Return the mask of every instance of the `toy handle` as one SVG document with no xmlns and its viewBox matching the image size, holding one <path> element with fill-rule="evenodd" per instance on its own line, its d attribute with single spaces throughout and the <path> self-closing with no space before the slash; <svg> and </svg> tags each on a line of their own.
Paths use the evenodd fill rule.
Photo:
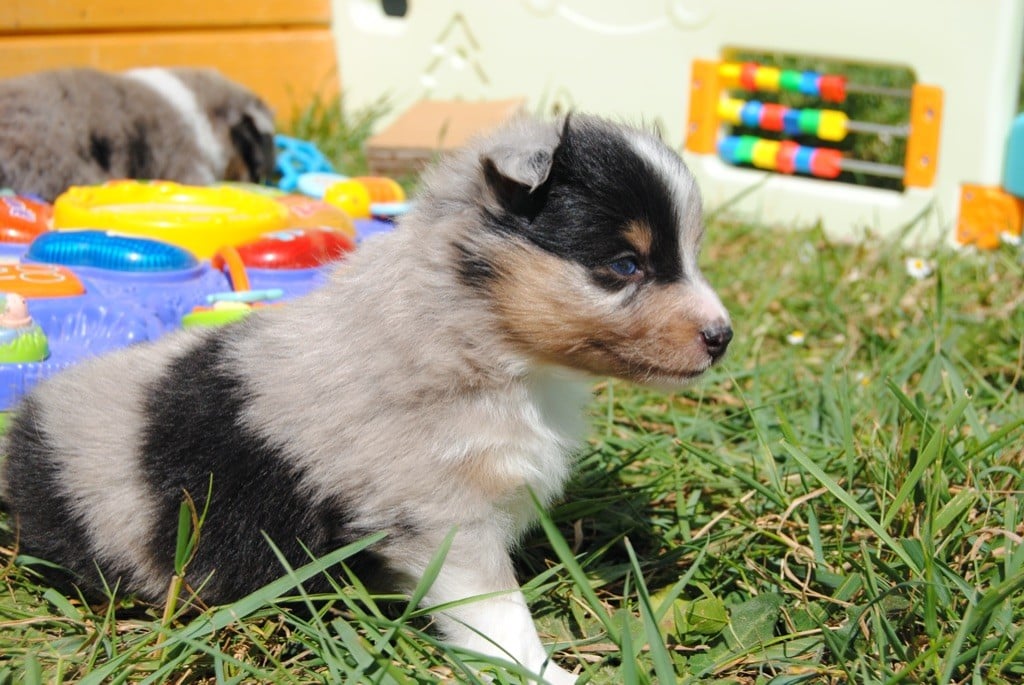
<svg viewBox="0 0 1024 685">
<path fill-rule="evenodd" d="M 222 271 L 224 270 L 226 264 L 229 280 L 234 291 L 250 290 L 251 288 L 245 266 L 241 257 L 237 249 L 232 246 L 227 246 L 219 249 L 210 261 L 213 268 Z"/>
</svg>

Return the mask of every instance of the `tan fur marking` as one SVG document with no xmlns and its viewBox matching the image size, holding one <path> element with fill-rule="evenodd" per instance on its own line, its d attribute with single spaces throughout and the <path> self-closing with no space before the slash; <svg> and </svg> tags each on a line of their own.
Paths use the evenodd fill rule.
<svg viewBox="0 0 1024 685">
<path fill-rule="evenodd" d="M 587 340 L 598 328 L 608 325 L 600 313 L 594 311 L 597 302 L 588 302 L 578 284 L 584 277 L 582 269 L 537 249 L 524 247 L 504 253 L 501 263 L 501 277 L 492 291 L 502 324 L 511 341 L 532 355 L 552 363 L 558 363 L 598 373 L 606 373 L 606 364 L 602 363 L 601 354 L 587 346 Z"/>
<path fill-rule="evenodd" d="M 645 222 L 638 221 L 630 223 L 623 236 L 632 244 L 638 255 L 646 257 L 650 255 L 653 243 L 653 231 L 649 224 Z"/>
</svg>

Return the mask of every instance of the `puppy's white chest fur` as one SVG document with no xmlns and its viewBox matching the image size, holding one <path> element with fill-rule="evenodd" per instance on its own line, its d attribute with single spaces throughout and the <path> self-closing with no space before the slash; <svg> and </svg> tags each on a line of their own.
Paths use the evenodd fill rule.
<svg viewBox="0 0 1024 685">
<path fill-rule="evenodd" d="M 544 369 L 534 374 L 530 379 L 528 394 L 530 400 L 527 427 L 536 438 L 536 450 L 529 455 L 530 467 L 529 473 L 536 477 L 529 484 L 545 505 L 560 494 L 572 458 L 578 449 L 587 431 L 584 408 L 591 396 L 590 380 L 568 372 L 555 369 Z"/>
<path fill-rule="evenodd" d="M 476 488 L 493 497 L 498 508 L 509 515 L 508 532 L 515 539 L 535 518 L 536 509 L 530 494 L 531 490 L 543 506 L 547 506 L 560 495 L 571 469 L 573 456 L 579 448 L 587 429 L 584 408 L 590 397 L 589 383 L 578 375 L 556 368 L 541 368 L 531 373 L 502 395 L 485 396 L 475 400 L 461 419 L 463 440 L 454 442 L 447 458 L 465 461 L 467 476 Z"/>
</svg>

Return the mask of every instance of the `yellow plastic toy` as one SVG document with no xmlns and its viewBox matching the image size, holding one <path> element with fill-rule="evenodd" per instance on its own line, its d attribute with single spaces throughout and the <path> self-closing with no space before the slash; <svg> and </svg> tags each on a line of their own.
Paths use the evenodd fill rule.
<svg viewBox="0 0 1024 685">
<path fill-rule="evenodd" d="M 351 179 L 335 183 L 326 189 L 323 197 L 324 201 L 342 210 L 350 217 L 354 219 L 364 219 L 369 217 L 372 200 L 369 190 L 357 180 Z"/>
<path fill-rule="evenodd" d="M 188 249 L 201 259 L 211 258 L 221 247 L 246 243 L 265 233 L 285 228 L 289 214 L 288 209 L 273 199 L 232 187 L 196 187 L 161 181 L 154 182 L 118 181 L 102 186 L 74 187 L 56 199 L 54 206 L 54 229 L 98 228 L 158 239 Z"/>
</svg>

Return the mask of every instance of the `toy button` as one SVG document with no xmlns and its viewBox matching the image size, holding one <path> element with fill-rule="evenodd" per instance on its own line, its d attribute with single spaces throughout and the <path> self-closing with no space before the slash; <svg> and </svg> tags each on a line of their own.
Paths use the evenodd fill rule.
<svg viewBox="0 0 1024 685">
<path fill-rule="evenodd" d="M 49 229 L 53 214 L 52 206 L 44 202 L 17 196 L 2 196 L 0 200 L 0 242 L 17 243 L 29 243 L 37 236 Z"/>
<path fill-rule="evenodd" d="M 273 269 L 295 269 L 314 268 L 339 258 L 355 249 L 355 243 L 348 235 L 332 230 L 320 228 L 306 228 L 268 234 L 256 241 L 238 247 L 237 251 L 246 267 Z"/>
<path fill-rule="evenodd" d="M 29 298 L 62 297 L 85 294 L 84 285 L 73 272 L 64 267 L 53 265 L 31 264 L 0 264 L 0 291 L 14 293 Z"/>
</svg>

